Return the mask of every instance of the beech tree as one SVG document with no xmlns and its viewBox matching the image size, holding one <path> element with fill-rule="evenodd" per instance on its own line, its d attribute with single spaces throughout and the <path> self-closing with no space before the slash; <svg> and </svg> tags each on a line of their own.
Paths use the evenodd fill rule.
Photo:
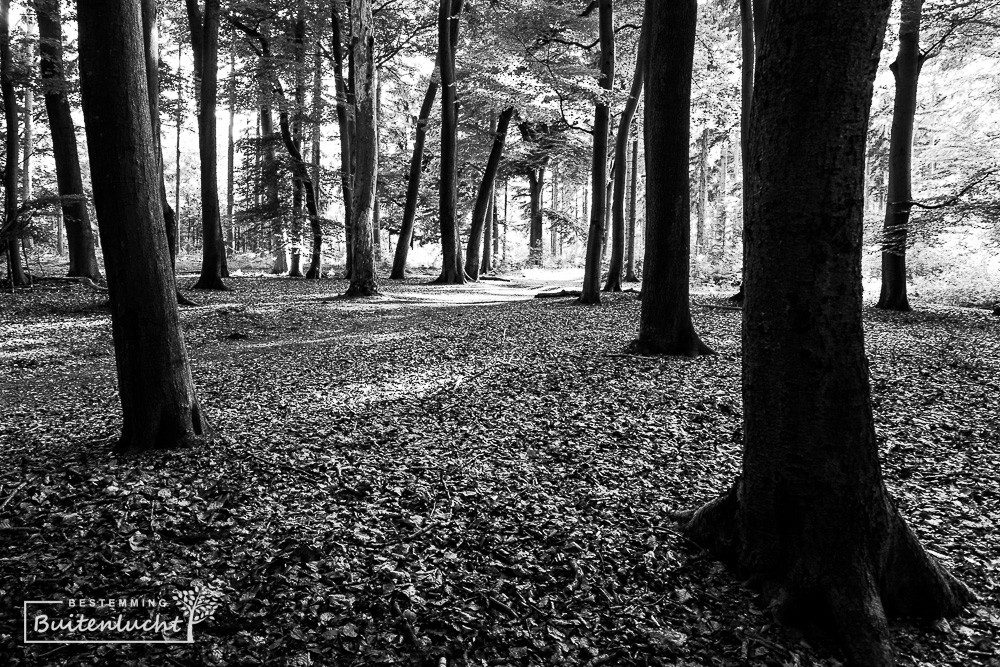
<svg viewBox="0 0 1000 667">
<path fill-rule="evenodd" d="M 595 103 L 595 119 L 593 129 L 592 184 L 592 198 L 585 264 L 585 272 L 580 301 L 585 304 L 600 304 L 600 285 L 607 199 L 607 172 L 608 140 L 610 128 L 610 107 L 606 98 Z M 613 88 L 615 68 L 615 45 L 613 0 L 598 0 L 600 59 L 600 86 L 609 92 Z"/>
<path fill-rule="evenodd" d="M 222 279 L 228 275 L 225 245 L 221 222 L 221 211 L 218 190 L 218 158 L 216 113 L 218 93 L 218 67 L 220 0 L 205 0 L 203 11 L 197 0 L 185 0 L 189 19 L 194 58 L 195 75 L 198 92 L 198 118 L 201 177 L 202 235 L 203 250 L 201 271 L 195 289 L 228 290 Z"/>
<path fill-rule="evenodd" d="M 638 105 L 644 81 L 645 51 L 644 31 L 641 31 L 638 44 L 635 70 L 628 98 L 622 112 L 616 137 L 614 160 L 616 166 L 613 181 L 612 220 L 613 225 L 612 236 L 612 245 L 607 282 L 604 287 L 604 291 L 613 292 L 620 292 L 624 262 L 626 241 L 625 218 L 625 198 L 627 178 L 628 149 L 632 120 Z M 632 171 L 634 179 L 634 161 Z M 632 235 L 629 240 L 635 240 Z"/>
<path fill-rule="evenodd" d="M 441 103 L 442 122 L 441 127 L 441 173 L 439 189 L 439 219 L 442 247 L 442 272 L 436 282 L 446 284 L 465 284 L 465 276 L 459 236 L 459 223 L 457 217 L 457 115 L 455 73 L 455 53 L 451 35 L 458 30 L 460 15 L 452 13 L 452 0 L 441 0 L 438 23 L 438 48 L 440 69 Z"/>
<path fill-rule="evenodd" d="M 195 393 L 177 311 L 174 282 L 161 203 L 161 178 L 150 118 L 140 0 L 79 0 L 77 4 L 82 98 L 89 151 L 94 199 L 107 272 L 123 425 L 118 450 L 142 450 L 194 445 L 209 434 L 209 426 Z"/>
<path fill-rule="evenodd" d="M 18 174 L 20 141 L 18 130 L 18 116 L 13 74 L 13 68 L 9 24 L 9 14 L 10 0 L 0 0 L 0 92 L 3 96 L 3 100 L 6 131 L 5 147 L 6 151 L 6 166 L 4 174 L 4 218 L 0 230 L 0 238 L 5 241 L 8 264 L 12 285 L 23 286 L 28 284 L 28 279 L 23 269 L 20 252 L 22 243 L 18 217 Z"/>
<path fill-rule="evenodd" d="M 353 0 L 351 8 L 351 46 L 355 128 L 352 146 L 356 163 L 353 181 L 352 221 L 352 243 L 348 251 L 352 254 L 350 282 L 346 296 L 370 296 L 378 293 L 373 232 L 376 186 L 378 175 L 378 150 L 374 56 L 374 39 L 372 31 L 372 11 L 371 0 Z"/>
<path fill-rule="evenodd" d="M 67 84 L 64 73 L 61 18 L 59 0 L 34 0 L 39 33 L 40 69 L 44 99 L 52 140 L 58 192 L 61 198 L 62 217 L 66 230 L 69 255 L 68 276 L 101 280 L 101 272 L 96 257 L 93 232 L 84 192 L 76 140 L 76 134 L 67 93 Z"/>
<path fill-rule="evenodd" d="M 680 514 L 688 534 L 761 586 L 781 618 L 802 620 L 805 615 L 833 627 L 851 664 L 873 667 L 893 665 L 886 615 L 937 617 L 955 614 L 969 598 L 969 591 L 924 550 L 897 510 L 883 482 L 874 426 L 862 320 L 862 197 L 866 131 L 877 63 L 891 0 L 849 0 L 773 2 L 759 58 L 751 116 L 750 151 L 754 158 L 750 171 L 745 304 L 743 312 L 743 458 L 741 475 L 727 493 L 693 513 Z"/>
<path fill-rule="evenodd" d="M 488 215 L 493 196 L 494 184 L 504 150 L 507 132 L 514 113 L 514 107 L 509 107 L 500 113 L 495 133 L 494 139 L 482 179 L 480 183 L 472 215 L 472 219 L 466 256 L 465 272 L 473 280 L 478 280 L 481 266 L 483 233 L 488 221 Z"/>
<path fill-rule="evenodd" d="M 647 1 L 646 16 L 646 82 L 644 131 L 647 181 L 645 249 L 639 335 L 630 348 L 636 353 L 696 356 L 713 352 L 700 340 L 692 324 L 689 301 L 690 202 L 689 156 L 691 84 L 697 14 L 697 0 L 685 0 L 654 7 Z"/>
</svg>

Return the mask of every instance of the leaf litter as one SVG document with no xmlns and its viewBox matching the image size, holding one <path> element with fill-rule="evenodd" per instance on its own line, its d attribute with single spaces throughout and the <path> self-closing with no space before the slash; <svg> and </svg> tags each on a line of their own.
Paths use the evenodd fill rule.
<svg viewBox="0 0 1000 667">
<path fill-rule="evenodd" d="M 679 534 L 666 512 L 698 506 L 725 488 L 738 471 L 741 434 L 739 312 L 695 307 L 696 327 L 720 355 L 691 360 L 622 355 L 638 324 L 638 303 L 632 294 L 606 295 L 602 308 L 579 307 L 570 299 L 530 299 L 533 283 L 439 288 L 412 280 L 384 285 L 385 298 L 343 301 L 343 282 L 238 278 L 229 293 L 197 293 L 200 306 L 181 310 L 198 393 L 220 437 L 204 448 L 125 457 L 109 452 L 120 426 L 108 313 L 93 293 L 77 287 L 0 295 L 0 389 L 5 414 L 0 426 L 0 663 L 14 665 L 676 665 L 838 665 L 829 648 L 775 623 L 756 595 Z M 1000 665 L 998 422 L 1000 348 L 995 321 L 977 310 L 926 306 L 920 314 L 865 313 L 875 410 L 887 483 L 922 542 L 980 595 L 960 618 L 932 624 L 895 623 L 894 638 L 902 665 Z M 162 597 L 196 582 L 224 593 L 214 619 L 198 626 L 196 644 L 183 646 L 23 645 L 20 612 L 24 599 Z"/>
</svg>

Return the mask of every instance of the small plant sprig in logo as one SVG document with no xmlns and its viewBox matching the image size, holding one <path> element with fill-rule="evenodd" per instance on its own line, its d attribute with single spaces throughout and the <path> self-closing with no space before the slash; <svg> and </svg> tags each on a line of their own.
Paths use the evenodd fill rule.
<svg viewBox="0 0 1000 667">
<path fill-rule="evenodd" d="M 196 585 L 193 589 L 180 591 L 173 594 L 174 601 L 187 613 L 187 642 L 193 643 L 193 626 L 207 619 L 214 618 L 214 612 L 222 601 L 223 595 L 219 592 L 203 586 Z"/>
</svg>

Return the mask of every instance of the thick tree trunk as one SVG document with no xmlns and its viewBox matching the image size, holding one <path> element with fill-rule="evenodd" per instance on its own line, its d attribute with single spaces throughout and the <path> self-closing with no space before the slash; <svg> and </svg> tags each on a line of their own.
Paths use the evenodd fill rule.
<svg viewBox="0 0 1000 667">
<path fill-rule="evenodd" d="M 919 35 L 923 0 L 902 0 L 899 36 L 899 50 L 895 61 L 890 68 L 894 75 L 896 85 L 893 118 L 890 135 L 888 182 L 888 191 L 883 236 L 881 292 L 877 307 L 890 310 L 909 311 L 906 278 L 906 249 L 912 194 L 911 174 L 912 146 L 919 74 L 923 60 L 919 45 Z"/>
<path fill-rule="evenodd" d="M 299 0 L 296 20 L 294 25 L 293 40 L 294 65 L 293 76 L 295 83 L 293 93 L 294 109 L 291 122 L 291 131 L 295 148 L 301 155 L 302 147 L 302 113 L 305 96 L 305 79 L 304 74 L 305 52 L 305 37 L 306 29 L 304 0 Z M 303 215 L 304 183 L 298 175 L 298 169 L 293 166 L 292 197 L 292 209 L 290 229 L 291 245 L 289 277 L 305 277 L 302 269 Z"/>
<path fill-rule="evenodd" d="M 262 147 L 262 175 L 264 194 L 264 209 L 270 223 L 270 234 L 272 246 L 275 256 L 271 273 L 277 275 L 282 275 L 288 272 L 288 254 L 284 244 L 283 223 L 279 197 L 279 178 L 277 158 L 275 147 L 276 140 L 273 123 L 271 96 L 265 84 L 261 81 L 261 95 L 260 116 Z"/>
<path fill-rule="evenodd" d="M 351 46 L 354 65 L 352 75 L 355 101 L 354 112 L 355 124 L 353 148 L 356 164 L 354 178 L 354 199 L 352 205 L 353 256 L 350 282 L 346 295 L 350 297 L 375 295 L 379 293 L 375 262 L 373 230 L 373 216 L 375 204 L 375 191 L 378 175 L 378 142 L 376 122 L 376 99 L 371 0 L 353 0 L 351 11 Z"/>
<path fill-rule="evenodd" d="M 203 254 L 201 271 L 194 289 L 227 290 L 223 278 L 226 272 L 225 261 L 225 246 L 222 231 L 218 185 L 216 108 L 218 95 L 218 45 L 220 10 L 220 0 L 205 0 L 204 13 L 200 10 L 198 0 L 186 0 L 193 46 L 198 97 L 199 150 L 200 156 Z"/>
<path fill-rule="evenodd" d="M 181 74 L 182 58 L 182 49 L 178 48 L 177 73 L 177 103 L 175 117 L 175 160 L 174 211 L 175 224 L 173 230 L 167 228 L 168 240 L 171 250 L 172 263 L 174 262 L 180 241 L 179 236 L 179 223 L 181 216 L 180 194 L 181 188 L 181 176 L 182 172 L 181 163 L 181 139 L 183 126 L 184 102 L 184 80 Z"/>
<path fill-rule="evenodd" d="M 635 270 L 635 243 L 636 227 L 638 167 L 638 139 L 634 139 L 632 144 L 631 177 L 629 208 L 628 241 L 626 263 L 626 282 L 638 282 Z"/>
<path fill-rule="evenodd" d="M 610 108 L 608 104 L 600 103 L 595 107 L 594 138 L 592 160 L 592 201 L 585 264 L 585 273 L 580 302 L 586 304 L 601 304 L 600 285 L 602 263 L 602 250 L 607 202 L 606 181 L 607 177 L 608 138 L 610 122 Z M 600 86 L 607 91 L 611 90 L 614 82 L 615 56 L 614 14 L 612 0 L 598 0 L 599 19 L 600 65 Z"/>
<path fill-rule="evenodd" d="M 235 48 L 232 48 L 230 55 L 229 76 L 227 89 L 228 105 L 227 152 L 227 190 L 226 221 L 225 229 L 227 246 L 230 251 L 235 251 L 234 224 L 234 206 L 235 202 L 234 181 L 235 157 L 234 129 L 235 119 L 236 73 Z"/>
<path fill-rule="evenodd" d="M 633 117 L 639 102 L 644 80 L 645 50 L 645 30 L 642 30 L 638 44 L 635 70 L 628 98 L 622 113 L 616 138 L 614 162 L 616 166 L 613 185 L 612 213 L 613 217 L 612 244 L 608 277 L 603 291 L 610 292 L 618 292 L 622 290 L 621 281 L 624 260 L 626 239 L 625 218 L 625 201 L 629 138 Z M 634 241 L 634 227 L 629 230 L 630 246 Z M 633 160 L 633 188 L 635 163 Z"/>
<path fill-rule="evenodd" d="M 34 102 L 34 94 L 30 84 L 24 86 L 23 93 L 24 128 L 23 133 L 24 155 L 22 166 L 22 199 L 27 202 L 33 199 L 33 186 L 32 159 L 34 148 L 34 124 L 33 120 Z M 28 15 L 25 22 L 25 40 L 23 58 L 29 69 L 34 67 L 34 57 L 33 52 L 35 32 L 35 26 Z"/>
<path fill-rule="evenodd" d="M 312 101 L 312 115 L 313 119 L 312 128 L 310 158 L 312 179 L 314 184 L 317 206 L 322 208 L 323 194 L 321 180 L 321 146 L 324 108 L 323 63 L 321 50 L 317 48 L 314 58 Z"/>
<path fill-rule="evenodd" d="M 545 179 L 546 160 L 537 169 L 533 169 L 528 175 L 529 187 L 530 216 L 529 237 L 529 265 L 541 266 L 542 262 L 543 202 L 542 203 Z"/>
<path fill-rule="evenodd" d="M 78 2 L 81 84 L 96 207 L 106 263 L 123 424 L 119 450 L 157 449 L 195 444 L 210 432 L 195 393 L 177 313 L 175 289 L 161 207 L 161 178 L 151 125 L 145 66 L 140 0 L 90 0 Z"/>
<path fill-rule="evenodd" d="M 354 219 L 352 210 L 353 194 L 352 155 L 351 144 L 352 138 L 348 112 L 348 92 L 343 72 L 343 52 L 344 46 L 343 31 L 340 16 L 340 2 L 331 2 L 331 21 L 333 44 L 336 109 L 340 139 L 341 188 L 345 215 L 344 219 L 345 233 L 345 277 L 351 276 L 352 247 L 351 226 Z"/>
<path fill-rule="evenodd" d="M 495 179 L 491 188 L 483 232 L 482 257 L 479 269 L 479 276 L 489 273 L 493 267 L 493 259 L 494 255 L 493 248 L 495 242 L 496 224 L 496 214 L 495 205 L 496 201 L 495 186 Z"/>
<path fill-rule="evenodd" d="M 59 195 L 64 198 L 61 205 L 69 250 L 69 276 L 102 280 L 101 272 L 96 258 L 93 233 L 87 204 L 85 200 L 74 126 L 67 96 L 62 57 L 62 32 L 58 0 L 35 0 L 34 5 L 38 22 L 41 78 L 46 111 L 49 122 Z"/>
<path fill-rule="evenodd" d="M 656 185 L 647 190 L 645 250 L 639 335 L 631 348 L 638 353 L 695 356 L 712 352 L 695 332 L 691 318 L 689 300 L 690 225 L 689 131 L 691 83 L 697 9 L 696 0 L 685 0 L 665 5 L 646 0 L 647 52 L 644 131 L 647 181 Z"/>
<path fill-rule="evenodd" d="M 0 228 L 3 232 L 0 236 L 6 243 L 8 268 L 13 286 L 24 286 L 29 283 L 23 268 L 21 257 L 21 241 L 17 218 L 18 200 L 19 133 L 16 95 L 13 80 L 13 68 L 9 24 L 9 0 L 0 0 L 0 91 L 3 95 L 4 111 L 6 126 L 6 168 L 4 174 L 4 220 Z"/>
<path fill-rule="evenodd" d="M 509 107 L 500 114 L 491 149 L 479 188 L 472 215 L 472 219 L 465 264 L 465 272 L 473 280 L 478 280 L 481 266 L 481 242 L 484 228 L 487 223 L 487 216 L 490 202 L 492 198 L 495 179 L 505 147 L 506 136 L 514 111 L 514 107 Z"/>
<path fill-rule="evenodd" d="M 893 665 L 886 614 L 935 618 L 957 613 L 969 592 L 924 551 L 895 508 L 882 479 L 874 427 L 862 319 L 862 168 L 873 81 L 891 0 L 847 0 L 835 4 L 818 1 L 774 4 L 761 54 L 752 111 L 750 192 L 743 364 L 744 450 L 742 474 L 731 491 L 691 516 L 686 528 L 691 536 L 740 568 L 741 577 L 752 577 L 774 601 L 780 617 L 829 624 L 839 635 L 849 663 L 868 667 Z"/>
<path fill-rule="evenodd" d="M 441 78 L 442 103 L 441 154 L 441 174 L 439 190 L 439 219 L 442 247 L 442 272 L 436 282 L 446 284 L 465 284 L 465 274 L 459 242 L 459 225 L 457 216 L 457 118 L 455 72 L 455 49 L 452 39 L 452 30 L 458 30 L 458 16 L 452 13 L 452 0 L 440 0 L 438 23 L 438 48 Z"/>
</svg>

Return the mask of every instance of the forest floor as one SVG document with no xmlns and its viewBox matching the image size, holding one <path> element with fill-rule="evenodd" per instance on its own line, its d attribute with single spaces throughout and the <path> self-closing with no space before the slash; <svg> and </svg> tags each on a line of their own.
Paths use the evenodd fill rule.
<svg viewBox="0 0 1000 667">
<path fill-rule="evenodd" d="M 533 293 L 556 284 L 532 277 L 460 287 L 428 286 L 426 278 L 384 283 L 385 298 L 343 301 L 344 281 L 236 277 L 229 293 L 188 292 L 200 305 L 180 311 L 198 392 L 219 437 L 201 448 L 129 457 L 110 453 L 120 422 L 108 311 L 99 305 L 103 296 L 74 284 L 0 293 L 0 665 L 570 665 L 783 666 L 839 664 L 823 639 L 775 625 L 755 594 L 679 534 L 666 512 L 698 506 L 727 488 L 738 470 L 741 447 L 739 312 L 694 306 L 696 326 L 718 355 L 694 359 L 633 357 L 622 353 L 637 329 L 639 304 L 634 293 L 607 295 L 602 307 L 581 307 L 572 299 L 533 299 Z M 1000 321 L 985 311 L 917 303 L 913 314 L 865 313 L 878 434 L 887 482 L 904 515 L 929 549 L 975 590 L 980 599 L 950 622 L 893 624 L 900 665 L 1000 665 Z M 194 626 L 195 643 L 177 645 L 23 644 L 22 609 L 25 600 L 164 598 L 200 583 L 223 594 L 214 618 Z M 698 296 L 699 303 L 725 304 L 719 297 Z"/>
</svg>

